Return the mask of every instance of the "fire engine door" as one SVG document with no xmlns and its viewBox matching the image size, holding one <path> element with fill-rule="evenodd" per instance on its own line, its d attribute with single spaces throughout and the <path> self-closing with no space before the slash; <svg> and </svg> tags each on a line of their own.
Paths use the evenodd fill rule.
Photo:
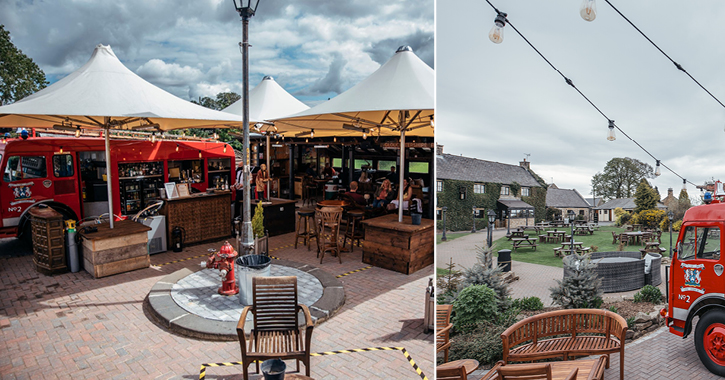
<svg viewBox="0 0 725 380">
<path fill-rule="evenodd" d="M 64 204 L 72 208 L 77 215 L 80 215 L 80 198 L 78 188 L 78 177 L 75 152 L 66 152 L 64 153 L 57 153 L 53 155 L 52 160 L 53 184 L 53 195 L 54 201 Z"/>
<path fill-rule="evenodd" d="M 723 266 L 720 260 L 721 242 L 721 232 L 717 223 L 706 223 L 688 224 L 685 228 L 682 239 L 678 244 L 677 251 L 677 260 L 671 271 L 671 279 L 675 296 L 673 300 L 673 316 L 677 319 L 683 320 L 682 315 L 687 316 L 686 312 L 695 302 L 701 296 L 708 293 L 722 293 L 722 280 Z"/>
<path fill-rule="evenodd" d="M 3 224 L 6 227 L 19 225 L 21 215 L 27 208 L 35 203 L 52 197 L 52 193 L 49 189 L 52 183 L 48 177 L 46 155 L 13 155 L 8 157 L 6 165 L 3 169 L 3 179 L 0 188 L 0 197 L 3 201 Z"/>
</svg>

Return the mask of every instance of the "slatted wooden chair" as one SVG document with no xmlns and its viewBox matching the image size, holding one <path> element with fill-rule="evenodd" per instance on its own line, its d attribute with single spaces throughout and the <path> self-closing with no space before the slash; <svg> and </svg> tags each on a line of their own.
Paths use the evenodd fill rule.
<svg viewBox="0 0 725 380">
<path fill-rule="evenodd" d="M 492 369 L 479 380 L 534 380 L 538 379 L 543 380 L 573 380 L 577 379 L 598 380 L 603 380 L 606 360 L 606 356 L 601 356 L 596 359 L 588 359 L 572 361 L 556 361 L 547 363 L 525 364 L 507 364 L 502 361 L 497 362 Z"/>
<path fill-rule="evenodd" d="M 285 360 L 296 360 L 296 369 L 300 371 L 300 360 L 305 366 L 306 376 L 310 376 L 310 345 L 314 325 L 312 321 L 308 307 L 297 303 L 297 278 L 292 275 L 282 277 L 256 277 L 252 278 L 253 298 L 253 305 L 244 308 L 237 326 L 237 332 L 242 354 L 243 370 L 243 379 L 248 380 L 248 365 L 256 361 L 256 370 L 259 374 L 259 362 L 269 359 L 278 358 Z M 253 314 L 253 327 L 248 338 L 245 334 L 244 327 L 247 315 L 250 310 Z M 305 325 L 300 328 L 299 323 L 299 311 L 304 313 Z"/>
<path fill-rule="evenodd" d="M 613 240 L 612 244 L 617 244 L 621 236 L 613 231 L 611 231 L 613 239 Z"/>
<path fill-rule="evenodd" d="M 320 258 L 320 264 L 323 261 L 325 253 L 329 252 L 338 257 L 341 264 L 341 251 L 339 241 L 339 234 L 341 221 L 343 210 L 341 207 L 323 207 L 316 211 L 315 217 L 317 226 L 318 246 L 318 255 Z"/>
<path fill-rule="evenodd" d="M 468 379 L 465 367 L 461 365 L 454 368 L 436 368 L 436 380 L 466 380 Z"/>
<path fill-rule="evenodd" d="M 436 353 L 443 351 L 444 353 L 444 363 L 448 361 L 449 350 L 451 346 L 451 343 L 449 339 L 451 329 L 453 325 L 450 321 L 450 318 L 452 309 L 452 305 L 436 305 Z"/>
</svg>

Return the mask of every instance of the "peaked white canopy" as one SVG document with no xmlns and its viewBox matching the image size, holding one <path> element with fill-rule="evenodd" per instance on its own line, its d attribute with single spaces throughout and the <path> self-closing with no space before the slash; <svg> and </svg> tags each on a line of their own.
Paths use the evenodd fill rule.
<svg viewBox="0 0 725 380">
<path fill-rule="evenodd" d="M 241 118 L 222 112 L 209 109 L 179 98 L 149 83 L 124 66 L 109 47 L 98 44 L 87 64 L 50 86 L 34 94 L 12 104 L 0 107 L 0 126 L 25 127 L 50 127 L 67 119 L 75 126 L 121 129 L 148 128 L 150 123 L 160 130 L 223 127 L 227 125 L 241 125 Z M 104 122 L 104 118 L 109 118 L 108 123 Z"/>
<path fill-rule="evenodd" d="M 270 76 L 265 76 L 259 84 L 249 92 L 249 118 L 250 124 L 263 123 L 270 120 L 294 114 L 311 108 L 291 95 L 283 88 Z M 221 111 L 234 114 L 238 117 L 242 117 L 243 107 L 241 99 Z"/>
<path fill-rule="evenodd" d="M 368 135 L 398 135 L 402 129 L 411 135 L 424 136 L 433 136 L 433 128 L 431 122 L 434 112 L 434 70 L 417 57 L 409 47 L 403 46 L 398 49 L 392 58 L 368 77 L 353 87 L 332 99 L 310 109 L 296 114 L 274 120 L 279 125 L 293 127 L 302 138 L 314 129 L 314 136 L 335 136 L 348 135 L 361 136 L 364 128 Z"/>
</svg>

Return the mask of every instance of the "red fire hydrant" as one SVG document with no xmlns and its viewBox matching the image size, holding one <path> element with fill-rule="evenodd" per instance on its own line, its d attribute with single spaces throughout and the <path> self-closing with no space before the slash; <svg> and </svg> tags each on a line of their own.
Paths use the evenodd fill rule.
<svg viewBox="0 0 725 380">
<path fill-rule="evenodd" d="M 228 296 L 239 294 L 239 289 L 236 283 L 235 276 L 234 262 L 238 255 L 238 254 L 233 248 L 231 244 L 227 241 L 217 253 L 214 249 L 210 249 L 211 254 L 206 261 L 201 263 L 201 267 L 212 268 L 220 270 L 220 275 L 222 279 L 222 286 L 218 290 L 219 294 Z"/>
</svg>

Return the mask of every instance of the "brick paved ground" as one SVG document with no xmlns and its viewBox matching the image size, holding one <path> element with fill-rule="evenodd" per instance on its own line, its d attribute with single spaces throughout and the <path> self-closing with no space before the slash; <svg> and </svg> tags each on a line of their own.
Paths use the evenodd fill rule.
<svg viewBox="0 0 725 380">
<path fill-rule="evenodd" d="M 241 360 L 238 342 L 208 342 L 177 336 L 150 322 L 143 310 L 143 301 L 151 287 L 161 278 L 184 267 L 195 269 L 199 267 L 200 258 L 135 271 L 94 280 L 85 272 L 46 276 L 35 272 L 31 256 L 8 257 L 17 254 L 17 244 L 6 240 L 0 243 L 0 377 L 4 379 L 106 378 L 179 379 L 196 379 L 202 363 Z M 433 271 L 431 266 L 409 276 L 378 268 L 374 268 L 342 277 L 346 293 L 346 303 L 334 317 L 316 327 L 313 336 L 312 352 L 384 346 L 404 347 L 427 376 L 433 373 L 433 334 L 423 334 L 423 318 L 425 287 Z M 319 379 L 365 378 L 412 379 L 420 378 L 401 351 L 373 351 L 311 358 L 312 377 Z M 335 275 L 366 267 L 361 261 L 361 249 L 357 247 L 354 253 L 343 253 L 343 264 L 329 256 L 321 266 L 313 250 L 293 249 L 294 233 L 270 238 L 271 254 L 280 258 L 316 265 Z M 206 253 L 207 248 L 220 246 L 220 242 L 190 247 L 179 253 L 169 252 L 151 256 L 152 264 L 157 265 Z M 208 379 L 240 379 L 240 367 L 207 368 Z"/>
<path fill-rule="evenodd" d="M 694 347 L 693 334 L 687 338 L 683 339 L 670 333 L 667 329 L 661 328 L 625 346 L 625 379 L 631 380 L 658 379 L 686 380 L 693 379 L 718 379 L 721 378 L 712 374 L 700 363 Z M 556 284 L 554 279 L 562 279 L 563 269 L 513 261 L 513 270 L 520 278 L 511 284 L 512 297 L 537 296 L 547 305 L 551 304 L 548 288 Z M 476 245 L 482 245 L 486 231 L 461 237 L 437 246 L 436 257 L 438 267 L 444 267 L 450 258 L 461 267 L 469 267 L 476 262 Z M 605 379 L 619 379 L 619 355 L 612 355 L 610 367 L 605 373 Z M 606 293 L 605 298 L 615 299 L 624 296 L 632 296 L 636 291 L 618 293 Z M 479 380 L 485 371 L 476 371 L 470 379 Z M 495 230 L 494 239 L 505 234 L 506 230 Z M 664 291 L 664 281 L 660 288 Z"/>
</svg>

